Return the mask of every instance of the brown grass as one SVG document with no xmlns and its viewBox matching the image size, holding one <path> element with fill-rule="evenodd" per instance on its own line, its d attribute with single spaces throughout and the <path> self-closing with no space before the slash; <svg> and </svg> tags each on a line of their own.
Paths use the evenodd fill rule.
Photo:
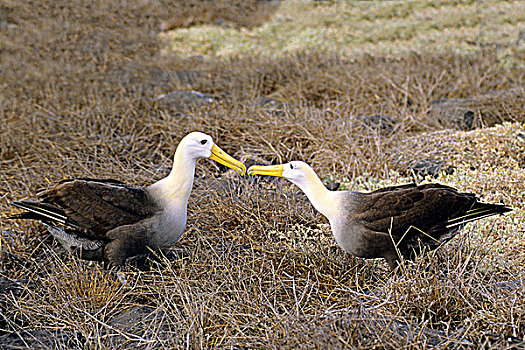
<svg viewBox="0 0 525 350">
<path fill-rule="evenodd" d="M 523 104 L 524 68 L 506 70 L 498 64 L 496 49 L 469 56 L 430 52 L 391 58 L 366 56 L 352 61 L 335 54 L 307 51 L 276 58 L 202 59 L 161 55 L 156 29 L 166 14 L 159 3 L 108 1 L 59 3 L 51 2 L 5 2 L 0 8 L 10 26 L 0 30 L 0 252 L 0 338 L 1 347 L 66 348 L 226 348 L 443 348 L 498 347 L 524 340 L 525 311 L 524 258 L 523 173 Z M 401 274 L 389 277 L 383 261 L 366 261 L 344 254 L 332 239 L 325 220 L 295 188 L 283 182 L 238 178 L 209 161 L 199 161 L 187 232 L 171 252 L 139 269 L 129 265 L 122 274 L 69 257 L 38 224 L 8 221 L 3 218 L 14 211 L 7 203 L 34 195 L 36 188 L 73 176 L 110 177 L 144 185 L 165 176 L 178 141 L 192 129 L 210 133 L 224 150 L 239 158 L 272 163 L 297 159 L 311 163 L 321 176 L 360 189 L 408 180 L 396 174 L 414 159 L 439 158 L 458 168 L 453 175 L 440 175 L 439 180 L 515 207 L 513 214 L 469 226 L 461 236 L 439 250 L 405 266 Z M 472 131 L 444 129 L 453 125 L 429 112 L 435 99 L 468 99 L 485 128 Z M 154 97 L 178 89 L 191 89 L 221 96 L 211 104 L 174 106 Z M 394 122 L 391 131 L 371 126 L 362 116 L 384 114 Z M 274 108 L 262 105 L 263 96 L 281 102 Z M 487 92 L 507 91 L 500 99 Z M 487 128 L 507 120 L 514 124 Z"/>
<path fill-rule="evenodd" d="M 203 0 L 191 0 L 189 1 L 182 1 L 165 4 L 165 13 L 162 17 L 166 20 L 162 20 L 158 28 L 165 31 L 180 28 L 185 28 L 197 25 L 208 24 L 212 24 L 224 27 L 242 27 L 251 28 L 262 25 L 270 16 L 278 6 L 278 2 L 250 0 L 239 0 L 231 1 L 221 0 L 212 2 Z"/>
</svg>

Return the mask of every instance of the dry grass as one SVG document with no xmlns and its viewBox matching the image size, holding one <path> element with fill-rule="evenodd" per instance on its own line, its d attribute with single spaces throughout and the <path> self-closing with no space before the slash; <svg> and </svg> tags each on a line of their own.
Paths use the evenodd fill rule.
<svg viewBox="0 0 525 350">
<path fill-rule="evenodd" d="M 394 57 L 411 52 L 451 52 L 462 55 L 477 52 L 488 47 L 499 49 L 498 59 L 501 64 L 508 66 L 523 65 L 523 51 L 525 47 L 525 33 L 524 20 L 525 6 L 522 1 L 501 1 L 495 0 L 469 1 L 323 1 L 285 0 L 268 21 L 261 26 L 245 28 L 206 25 L 171 32 L 163 36 L 168 39 L 170 49 L 185 56 L 198 54 L 208 56 L 232 57 L 258 55 L 274 57 L 304 49 L 314 49 L 338 53 L 350 57 L 359 57 L 365 54 L 371 54 Z M 514 55 L 521 51 L 521 59 Z"/>
<path fill-rule="evenodd" d="M 501 64 L 501 52 L 493 47 L 470 55 L 422 52 L 395 57 L 365 56 L 351 60 L 335 53 L 307 50 L 278 57 L 202 58 L 162 54 L 156 30 L 161 20 L 170 18 L 163 5 L 154 1 L 127 2 L 115 1 L 79 2 L 12 2 L 0 4 L 0 19 L 9 24 L 0 28 L 0 265 L 0 342 L 4 348 L 264 348 L 499 348 L 525 340 L 524 272 L 525 220 L 523 209 L 524 159 L 523 96 L 525 70 L 517 65 L 511 71 Z M 212 162 L 200 160 L 190 206 L 189 227 L 180 242 L 165 257 L 128 266 L 124 275 L 69 257 L 38 224 L 4 220 L 13 210 L 7 202 L 33 195 L 38 188 L 70 176 L 111 177 L 137 184 L 148 184 L 166 174 L 176 143 L 192 129 L 211 133 L 222 148 L 236 157 L 270 163 L 298 159 L 310 162 L 322 177 L 361 191 L 411 180 L 398 175 L 416 160 L 438 159 L 457 168 L 452 175 L 439 174 L 437 180 L 516 208 L 510 215 L 471 224 L 458 239 L 410 264 L 399 275 L 389 276 L 384 261 L 356 259 L 342 252 L 332 238 L 325 219 L 314 211 L 304 196 L 289 184 L 234 176 Z M 454 116 L 432 113 L 433 101 L 445 98 L 461 100 L 475 112 L 477 130 L 451 130 Z M 172 105 L 154 97 L 178 89 L 191 89 L 219 96 L 212 104 Z M 363 116 L 388 115 L 392 127 L 377 127 Z M 273 107 L 263 104 L 264 98 L 275 100 Z"/>
</svg>

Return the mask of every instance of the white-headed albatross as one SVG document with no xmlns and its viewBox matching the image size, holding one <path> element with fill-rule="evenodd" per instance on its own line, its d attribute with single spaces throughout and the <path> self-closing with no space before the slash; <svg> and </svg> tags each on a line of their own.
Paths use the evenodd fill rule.
<svg viewBox="0 0 525 350">
<path fill-rule="evenodd" d="M 393 270 L 401 256 L 405 258 L 413 258 L 423 245 L 433 249 L 448 241 L 468 222 L 486 217 L 511 211 L 512 209 L 500 204 L 481 203 L 474 194 L 462 193 L 451 187 L 435 183 L 422 185 L 410 184 L 383 188 L 369 193 L 350 191 L 328 191 L 312 168 L 306 162 L 294 161 L 289 163 L 272 166 L 251 166 L 248 170 L 248 175 L 264 175 L 284 177 L 299 187 L 307 196 L 315 208 L 328 219 L 337 243 L 346 252 L 362 258 L 385 258 Z"/>
<path fill-rule="evenodd" d="M 112 265 L 122 265 L 127 258 L 144 253 L 149 249 L 157 250 L 166 249 L 178 241 L 185 228 L 187 217 L 187 203 L 192 188 L 197 158 L 209 158 L 235 170 L 242 175 L 247 171 L 243 164 L 222 151 L 213 141 L 212 137 L 199 132 L 193 132 L 184 137 L 179 144 L 175 153 L 172 170 L 168 176 L 148 186 L 142 187 L 131 186 L 119 181 L 111 180 L 98 180 L 85 178 L 63 181 L 37 194 L 40 201 L 23 200 L 11 203 L 26 211 L 11 217 L 18 219 L 35 219 L 45 223 L 49 231 L 69 250 L 78 252 L 81 258 L 108 262 Z"/>
</svg>

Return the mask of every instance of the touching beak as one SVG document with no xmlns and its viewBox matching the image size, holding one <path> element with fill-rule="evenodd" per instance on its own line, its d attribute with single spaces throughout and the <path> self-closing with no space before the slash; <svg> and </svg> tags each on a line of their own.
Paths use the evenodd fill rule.
<svg viewBox="0 0 525 350">
<path fill-rule="evenodd" d="M 267 166 L 261 166 L 255 165 L 251 166 L 248 170 L 248 175 L 264 175 L 278 177 L 282 177 L 283 167 L 282 163 L 281 165 Z"/>
<path fill-rule="evenodd" d="M 246 172 L 246 168 L 244 164 L 230 156 L 216 145 L 214 143 L 211 150 L 211 154 L 209 158 L 232 169 L 236 171 L 241 175 L 244 175 Z"/>
</svg>

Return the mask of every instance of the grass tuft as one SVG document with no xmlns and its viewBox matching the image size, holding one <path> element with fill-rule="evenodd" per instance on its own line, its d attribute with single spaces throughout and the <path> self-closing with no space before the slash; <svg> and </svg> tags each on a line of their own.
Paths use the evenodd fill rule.
<svg viewBox="0 0 525 350">
<path fill-rule="evenodd" d="M 89 1 L 8 2 L 0 5 L 0 315 L 0 342 L 3 348 L 297 348 L 506 348 L 523 345 L 525 318 L 524 306 L 525 218 L 523 208 L 525 112 L 522 101 L 525 73 L 520 27 L 523 2 L 281 2 L 279 8 L 235 2 L 190 2 L 169 6 L 161 2 Z M 295 187 L 281 180 L 241 178 L 207 159 L 198 162 L 194 189 L 190 199 L 187 231 L 173 249 L 155 259 L 134 262 L 118 272 L 68 256 L 39 224 L 6 220 L 15 211 L 8 202 L 34 197 L 36 190 L 63 179 L 79 176 L 113 178 L 138 185 L 150 184 L 168 174 L 175 147 L 185 134 L 196 129 L 209 133 L 226 152 L 247 162 L 275 163 L 298 159 L 310 163 L 324 180 L 341 183 L 341 188 L 366 191 L 397 183 L 438 181 L 515 208 L 510 214 L 469 224 L 459 236 L 440 249 L 403 266 L 403 272 L 390 276 L 385 261 L 357 259 L 343 252 L 334 241 L 327 222 Z M 175 90 L 195 90 L 211 96 L 211 101 L 170 101 L 157 97 Z M 188 27 L 159 35 L 159 25 L 176 17 L 179 10 L 194 18 L 179 25 Z M 417 166 L 430 162 L 455 171 L 416 175 Z"/>
</svg>

